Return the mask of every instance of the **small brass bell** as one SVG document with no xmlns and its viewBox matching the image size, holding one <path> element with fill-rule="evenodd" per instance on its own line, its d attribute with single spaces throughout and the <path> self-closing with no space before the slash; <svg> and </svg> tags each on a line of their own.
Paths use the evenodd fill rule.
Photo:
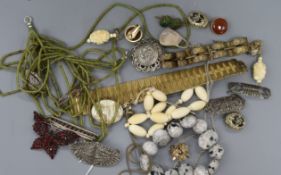
<svg viewBox="0 0 281 175">
<path fill-rule="evenodd" d="M 132 42 L 132 43 L 137 42 L 141 40 L 143 36 L 143 31 L 142 33 L 141 26 L 137 24 L 136 25 L 132 25 L 128 26 L 125 30 L 125 33 L 124 34 L 127 41 Z"/>
</svg>

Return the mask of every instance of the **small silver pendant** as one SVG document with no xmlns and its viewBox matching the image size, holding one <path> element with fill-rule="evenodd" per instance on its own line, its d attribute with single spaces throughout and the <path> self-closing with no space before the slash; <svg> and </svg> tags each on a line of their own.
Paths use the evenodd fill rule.
<svg viewBox="0 0 281 175">
<path fill-rule="evenodd" d="M 153 39 L 146 39 L 141 41 L 136 45 L 136 46 L 132 48 L 130 52 L 128 53 L 128 57 L 132 59 L 132 63 L 136 68 L 139 71 L 145 72 L 149 72 L 154 71 L 160 68 L 160 57 L 163 53 L 163 49 L 159 43 L 159 42 Z"/>
</svg>

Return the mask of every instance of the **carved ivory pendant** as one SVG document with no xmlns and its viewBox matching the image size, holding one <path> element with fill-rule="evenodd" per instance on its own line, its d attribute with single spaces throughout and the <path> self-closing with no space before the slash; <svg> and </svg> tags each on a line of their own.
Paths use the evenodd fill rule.
<svg viewBox="0 0 281 175">
<path fill-rule="evenodd" d="M 253 66 L 253 75 L 254 81 L 255 79 L 257 83 L 261 83 L 265 77 L 266 75 L 266 66 L 263 62 L 263 58 L 260 56 L 259 55 L 258 60 Z"/>
<path fill-rule="evenodd" d="M 92 32 L 89 37 L 87 41 L 89 43 L 93 43 L 99 45 L 103 44 L 109 41 L 109 39 L 114 38 L 118 37 L 117 36 L 117 34 L 115 33 L 109 33 L 108 31 L 104 30 L 97 30 L 93 32 Z"/>
</svg>

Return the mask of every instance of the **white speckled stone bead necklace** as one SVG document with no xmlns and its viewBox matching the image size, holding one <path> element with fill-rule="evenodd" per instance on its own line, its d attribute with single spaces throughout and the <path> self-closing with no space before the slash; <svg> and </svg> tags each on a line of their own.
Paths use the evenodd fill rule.
<svg viewBox="0 0 281 175">
<path fill-rule="evenodd" d="M 188 89 L 182 92 L 180 99 L 174 104 L 167 102 L 168 98 L 166 94 L 161 91 L 154 88 L 145 89 L 146 93 L 143 104 L 146 113 L 137 113 L 128 118 L 127 122 L 125 125 L 129 130 L 130 133 L 137 137 L 145 137 L 149 139 L 142 144 L 142 152 L 139 158 L 141 169 L 151 175 L 213 175 L 219 167 L 219 161 L 222 157 L 224 153 L 223 147 L 217 143 L 218 141 L 218 135 L 216 131 L 208 128 L 208 125 L 206 120 L 198 118 L 195 113 L 201 111 L 205 107 L 209 100 L 209 96 L 206 89 L 202 86 L 199 86 L 194 88 Z M 158 152 L 159 148 L 164 147 L 170 143 L 172 139 L 181 137 L 186 129 L 191 129 L 198 138 L 198 146 L 204 151 L 208 151 L 211 159 L 208 167 L 200 165 L 191 165 L 183 162 L 179 163 L 173 168 L 165 171 L 159 166 L 153 165 L 152 159 Z M 148 120 L 149 118 L 154 124 L 147 130 L 140 125 Z M 195 93 L 197 100 L 189 102 Z"/>
</svg>

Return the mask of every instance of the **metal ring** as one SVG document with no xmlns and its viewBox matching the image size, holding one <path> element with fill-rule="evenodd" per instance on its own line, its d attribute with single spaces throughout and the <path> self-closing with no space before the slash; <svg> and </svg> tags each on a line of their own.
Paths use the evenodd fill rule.
<svg viewBox="0 0 281 175">
<path fill-rule="evenodd" d="M 32 22 L 32 17 L 28 16 L 25 16 L 24 18 L 24 22 L 27 24 L 31 24 Z"/>
</svg>

